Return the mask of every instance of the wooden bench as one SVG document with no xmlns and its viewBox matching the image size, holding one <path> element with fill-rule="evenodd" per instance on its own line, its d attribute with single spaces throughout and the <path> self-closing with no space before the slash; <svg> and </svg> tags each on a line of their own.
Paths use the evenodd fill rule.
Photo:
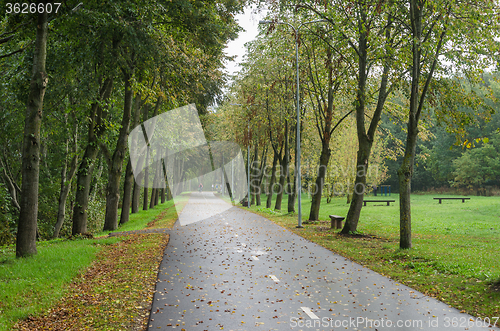
<svg viewBox="0 0 500 331">
<path fill-rule="evenodd" d="M 331 220 L 331 229 L 341 229 L 342 227 L 342 221 L 346 218 L 341 216 L 335 215 L 329 215 L 329 216 Z"/>
<path fill-rule="evenodd" d="M 432 199 L 439 200 L 439 204 L 441 204 L 441 201 L 446 199 L 453 200 L 462 200 L 462 204 L 463 202 L 464 204 L 465 200 L 470 200 L 470 198 L 459 197 L 456 197 L 452 198 L 434 198 Z"/>
<path fill-rule="evenodd" d="M 390 207 L 390 202 L 395 202 L 395 200 L 363 200 L 363 206 L 366 206 L 366 203 L 369 202 L 386 202 L 388 207 L 389 205 Z"/>
</svg>

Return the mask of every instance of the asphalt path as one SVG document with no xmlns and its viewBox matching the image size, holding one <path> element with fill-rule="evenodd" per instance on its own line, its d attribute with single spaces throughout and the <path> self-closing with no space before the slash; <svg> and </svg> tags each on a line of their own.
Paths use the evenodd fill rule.
<svg viewBox="0 0 500 331">
<path fill-rule="evenodd" d="M 498 330 L 441 302 L 383 276 L 300 237 L 260 216 L 236 207 L 229 207 L 210 192 L 193 193 L 182 213 L 182 217 L 198 216 L 209 210 L 212 215 L 215 208 L 221 208 L 222 213 L 182 227 L 178 222 L 170 232 L 170 240 L 160 267 L 149 324 L 149 330 L 167 329 L 192 330 L 432 330 Z"/>
</svg>

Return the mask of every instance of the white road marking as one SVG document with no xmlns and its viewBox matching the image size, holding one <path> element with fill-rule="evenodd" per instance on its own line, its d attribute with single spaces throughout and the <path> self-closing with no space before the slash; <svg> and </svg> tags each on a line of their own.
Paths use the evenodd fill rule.
<svg viewBox="0 0 500 331">
<path fill-rule="evenodd" d="M 251 257 L 255 260 L 259 260 L 259 258 L 255 256 L 253 256 Z"/>
<path fill-rule="evenodd" d="M 306 307 L 301 307 L 302 310 L 312 319 L 319 319 L 319 317 L 312 312 L 310 308 Z"/>
<path fill-rule="evenodd" d="M 279 279 L 274 275 L 270 275 L 270 278 L 274 280 L 275 282 L 279 282 Z"/>
</svg>

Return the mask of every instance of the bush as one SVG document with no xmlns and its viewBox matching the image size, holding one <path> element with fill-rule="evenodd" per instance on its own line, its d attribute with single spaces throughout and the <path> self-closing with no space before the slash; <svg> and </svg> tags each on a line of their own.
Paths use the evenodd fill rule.
<svg viewBox="0 0 500 331">
<path fill-rule="evenodd" d="M 8 192 L 3 183 L 0 183 L 0 246 L 7 245 L 11 244 L 14 238 L 14 234 L 16 230 L 15 211 L 13 210 L 11 198 Z"/>
</svg>

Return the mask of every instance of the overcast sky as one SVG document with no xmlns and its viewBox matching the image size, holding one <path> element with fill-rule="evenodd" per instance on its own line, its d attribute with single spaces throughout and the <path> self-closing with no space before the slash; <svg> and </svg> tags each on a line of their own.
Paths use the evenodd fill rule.
<svg viewBox="0 0 500 331">
<path fill-rule="evenodd" d="M 237 39 L 229 43 L 226 49 L 226 54 L 231 56 L 235 55 L 238 57 L 233 61 L 229 62 L 226 67 L 226 71 L 231 75 L 240 69 L 239 68 L 238 63 L 242 61 L 245 53 L 245 43 L 252 40 L 257 36 L 258 32 L 258 24 L 259 20 L 265 16 L 265 12 L 256 13 L 251 7 L 246 7 L 244 13 L 236 16 L 236 18 L 240 26 L 242 26 L 245 31 L 241 31 Z"/>
</svg>

